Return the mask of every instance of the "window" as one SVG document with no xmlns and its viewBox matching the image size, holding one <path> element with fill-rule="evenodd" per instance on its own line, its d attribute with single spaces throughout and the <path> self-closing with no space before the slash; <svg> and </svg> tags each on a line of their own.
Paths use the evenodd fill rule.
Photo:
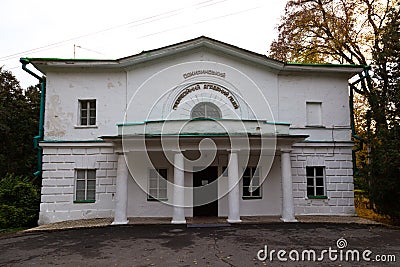
<svg viewBox="0 0 400 267">
<path fill-rule="evenodd" d="M 324 167 L 306 167 L 307 183 L 307 194 L 308 198 L 326 198 L 325 193 L 325 184 L 324 171 Z"/>
<path fill-rule="evenodd" d="M 96 100 L 79 100 L 80 112 L 80 119 L 79 121 L 80 125 L 85 126 L 96 125 Z"/>
<path fill-rule="evenodd" d="M 260 174 L 259 168 L 252 167 L 248 167 L 244 170 L 243 179 L 243 199 L 250 199 L 261 198 L 261 192 L 260 177 L 259 172 Z"/>
<path fill-rule="evenodd" d="M 167 169 L 151 169 L 149 170 L 148 191 L 148 199 L 149 201 L 156 200 L 166 200 L 167 198 Z"/>
<path fill-rule="evenodd" d="M 322 103 L 320 102 L 306 102 L 306 108 L 307 126 L 322 126 Z"/>
<path fill-rule="evenodd" d="M 87 170 L 81 169 L 83 170 L 76 170 L 76 184 L 75 201 L 78 202 L 94 202 L 95 200 L 96 186 L 96 170 Z"/>
<path fill-rule="evenodd" d="M 220 109 L 214 104 L 209 102 L 203 102 L 196 104 L 192 109 L 191 114 L 191 118 L 216 118 L 218 119 L 222 117 Z"/>
</svg>

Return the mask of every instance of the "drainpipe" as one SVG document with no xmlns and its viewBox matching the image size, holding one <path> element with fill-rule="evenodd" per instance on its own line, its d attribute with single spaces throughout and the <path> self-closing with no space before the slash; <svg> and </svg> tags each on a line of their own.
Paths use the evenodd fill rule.
<svg viewBox="0 0 400 267">
<path fill-rule="evenodd" d="M 37 79 L 38 79 L 41 85 L 40 107 L 39 128 L 38 135 L 33 138 L 34 147 L 37 151 L 37 159 L 38 157 L 37 166 L 37 170 L 34 174 L 35 177 L 41 175 L 42 171 L 42 161 L 43 151 L 41 147 L 39 146 L 39 142 L 43 140 L 44 134 L 44 111 L 45 99 L 46 81 L 46 77 L 44 76 L 41 77 L 30 70 L 26 67 L 30 62 L 28 58 L 21 58 L 20 61 L 22 64 L 22 69 Z"/>
<path fill-rule="evenodd" d="M 363 149 L 364 142 L 363 138 L 357 135 L 355 128 L 354 107 L 354 101 L 353 99 L 354 95 L 354 91 L 359 91 L 357 87 L 355 85 L 360 82 L 362 82 L 365 78 L 369 77 L 369 75 L 368 71 L 371 67 L 367 66 L 365 67 L 364 68 L 364 75 L 362 76 L 356 81 L 352 83 L 349 83 L 350 91 L 349 103 L 351 120 L 351 125 L 352 137 L 360 141 L 360 144 L 353 149 L 352 152 L 353 172 L 353 176 L 358 174 L 358 171 L 356 163 L 356 152 L 357 152 Z M 365 87 L 364 83 L 362 83 L 362 86 Z"/>
</svg>

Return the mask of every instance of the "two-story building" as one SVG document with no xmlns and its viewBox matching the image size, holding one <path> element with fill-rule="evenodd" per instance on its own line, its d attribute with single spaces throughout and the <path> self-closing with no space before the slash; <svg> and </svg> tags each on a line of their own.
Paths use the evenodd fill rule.
<svg viewBox="0 0 400 267">
<path fill-rule="evenodd" d="M 169 217 L 172 223 L 186 223 L 186 218 L 201 216 L 227 217 L 229 223 L 241 222 L 241 216 L 280 216 L 283 221 L 296 221 L 295 215 L 355 215 L 353 189 L 352 150 L 348 79 L 363 70 L 361 66 L 345 65 L 316 65 L 285 63 L 206 37 L 198 38 L 116 60 L 94 60 L 27 58 L 21 59 L 25 69 L 29 63 L 45 75 L 43 118 L 43 131 L 40 146 L 43 150 L 42 165 L 42 186 L 39 224 L 78 219 L 113 217 L 115 224 L 123 224 L 138 217 Z"/>
</svg>

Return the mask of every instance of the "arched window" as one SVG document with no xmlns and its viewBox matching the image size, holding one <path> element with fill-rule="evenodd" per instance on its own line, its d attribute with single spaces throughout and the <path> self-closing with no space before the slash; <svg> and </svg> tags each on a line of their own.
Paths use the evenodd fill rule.
<svg viewBox="0 0 400 267">
<path fill-rule="evenodd" d="M 191 113 L 191 118 L 214 118 L 218 119 L 222 117 L 220 109 L 214 104 L 209 102 L 200 102 L 193 107 Z"/>
</svg>

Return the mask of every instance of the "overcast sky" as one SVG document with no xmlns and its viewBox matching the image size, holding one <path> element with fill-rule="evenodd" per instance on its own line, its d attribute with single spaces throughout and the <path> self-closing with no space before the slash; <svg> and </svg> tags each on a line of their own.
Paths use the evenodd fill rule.
<svg viewBox="0 0 400 267">
<path fill-rule="evenodd" d="M 146 0 L 137 1 L 131 0 L 70 0 L 66 1 L 56 0 L 1 0 L 0 5 L 0 66 L 11 71 L 21 83 L 24 88 L 38 81 L 20 69 L 19 57 L 39 57 L 74 58 L 74 44 L 76 58 L 115 59 L 139 53 L 144 50 L 148 50 L 180 42 L 203 35 L 262 54 L 267 54 L 270 43 L 277 36 L 276 27 L 283 13 L 286 0 L 170 0 L 166 1 Z"/>
</svg>

